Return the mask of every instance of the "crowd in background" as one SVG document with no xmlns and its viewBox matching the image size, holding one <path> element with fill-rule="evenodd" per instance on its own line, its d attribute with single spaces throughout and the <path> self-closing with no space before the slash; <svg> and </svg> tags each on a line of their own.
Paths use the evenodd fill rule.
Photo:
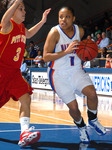
<svg viewBox="0 0 112 150">
<path fill-rule="evenodd" d="M 43 61 L 43 52 L 38 45 L 36 45 L 32 40 L 31 42 L 30 40 L 29 45 L 27 49 L 25 49 L 24 57 L 26 61 L 27 59 L 27 63 L 31 64 L 30 59 L 32 61 L 33 67 L 39 67 L 37 68 L 46 67 L 46 63 Z"/>
<path fill-rule="evenodd" d="M 110 47 L 108 46 L 112 44 L 112 38 L 110 34 L 106 29 L 112 26 L 112 15 L 110 16 L 108 16 L 107 12 L 106 14 L 105 12 L 104 17 L 99 23 L 93 23 L 92 20 L 89 20 L 89 23 L 87 25 L 83 25 L 83 26 L 85 33 L 83 39 L 87 39 L 86 38 L 94 41 L 97 45 L 99 50 L 102 50 L 98 53 L 97 58 L 104 58 L 108 59 L 109 56 L 111 60 L 111 55 L 106 51 L 112 50 L 112 49 L 111 45 Z M 43 52 L 38 45 L 34 44 L 34 42 L 32 41 L 29 42 L 29 47 L 26 49 L 25 50 L 24 57 L 27 58 L 33 59 L 33 66 L 36 67 L 47 67 L 47 66 L 43 60 L 42 58 L 43 56 Z M 90 68 L 91 66 L 90 61 L 88 62 L 83 63 L 85 64 L 84 67 L 86 68 Z M 106 63 L 107 62 L 109 61 L 107 59 L 105 62 L 105 67 L 107 66 Z M 110 69 L 111 68 L 110 66 L 112 65 L 109 65 Z M 78 22 L 77 23 L 78 25 Z"/>
<path fill-rule="evenodd" d="M 104 16 L 105 17 L 96 24 L 93 23 L 90 19 L 88 25 L 86 25 L 84 26 L 85 34 L 83 38 L 85 39 L 86 38 L 92 40 L 97 44 L 99 53 L 98 52 L 97 58 L 98 58 L 104 59 L 102 58 L 104 58 L 105 63 L 104 68 L 112 68 L 112 53 L 111 55 L 112 51 L 112 47 L 111 45 L 112 43 L 112 15 L 108 16 L 107 12 L 106 14 L 105 12 Z M 83 63 L 83 67 L 85 68 L 89 68 L 93 65 L 90 64 L 94 62 L 96 63 L 96 61 L 97 61 L 98 63 L 98 59 L 96 60 L 96 58 L 95 59 L 95 60 L 90 61 L 86 62 Z M 107 30 L 110 26 L 111 28 L 110 28 L 111 30 Z M 99 66 L 94 66 L 97 67 L 101 67 Z"/>
</svg>

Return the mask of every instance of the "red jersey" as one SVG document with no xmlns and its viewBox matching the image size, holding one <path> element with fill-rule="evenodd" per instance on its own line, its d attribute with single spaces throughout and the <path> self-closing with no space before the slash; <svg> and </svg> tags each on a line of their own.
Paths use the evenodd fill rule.
<svg viewBox="0 0 112 150">
<path fill-rule="evenodd" d="M 0 65 L 1 67 L 14 68 L 20 68 L 22 60 L 24 54 L 26 39 L 25 32 L 25 28 L 23 23 L 19 24 L 16 23 L 12 20 L 10 20 L 12 24 L 12 30 L 8 33 L 1 33 L 0 31 Z"/>
<path fill-rule="evenodd" d="M 96 43 L 97 45 L 100 44 L 100 43 L 102 39 L 103 38 L 98 38 L 100 39 L 97 39 Z"/>
<path fill-rule="evenodd" d="M 23 95 L 27 93 L 32 94 L 32 90 L 33 90 L 31 87 L 25 80 L 22 76 L 20 69 L 21 64 L 24 53 L 25 47 L 26 38 L 25 35 L 25 28 L 23 23 L 19 24 L 15 23 L 12 19 L 11 21 L 12 25 L 12 31 L 11 29 L 10 33 L 4 34 L 0 32 L 0 107 L 1 107 L 6 103 L 9 101 L 10 97 L 14 98 L 13 99 L 13 100 L 17 100 Z"/>
<path fill-rule="evenodd" d="M 105 66 L 105 68 L 111 68 L 111 65 L 109 61 L 108 60 Z"/>
</svg>

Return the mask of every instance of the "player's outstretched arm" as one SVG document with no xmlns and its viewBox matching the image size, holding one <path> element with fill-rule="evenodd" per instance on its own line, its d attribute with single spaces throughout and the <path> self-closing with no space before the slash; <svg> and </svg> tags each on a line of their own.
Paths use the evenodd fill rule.
<svg viewBox="0 0 112 150">
<path fill-rule="evenodd" d="M 44 24 L 47 20 L 47 17 L 51 10 L 51 8 L 48 9 L 44 11 L 46 12 L 43 13 L 42 20 L 34 26 L 28 30 L 26 28 L 26 38 L 30 38 L 35 35 Z"/>
<path fill-rule="evenodd" d="M 5 29 L 7 30 L 8 27 L 9 29 L 11 25 L 10 20 L 14 14 L 14 13 L 19 5 L 23 0 L 16 0 L 12 5 L 5 13 L 2 18 L 1 23 L 2 29 L 6 30 Z"/>
</svg>

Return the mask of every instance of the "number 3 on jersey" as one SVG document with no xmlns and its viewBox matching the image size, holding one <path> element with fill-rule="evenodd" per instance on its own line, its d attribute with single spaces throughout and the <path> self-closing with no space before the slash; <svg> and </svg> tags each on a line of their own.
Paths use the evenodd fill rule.
<svg viewBox="0 0 112 150">
<path fill-rule="evenodd" d="M 74 66 L 74 62 L 75 56 L 71 56 L 69 57 L 70 59 L 70 65 L 73 66 Z"/>
<path fill-rule="evenodd" d="M 16 53 L 16 57 L 15 55 L 13 59 L 15 61 L 17 61 L 19 60 L 19 58 L 21 52 L 21 48 L 18 48 L 16 51 L 17 55 Z"/>
</svg>

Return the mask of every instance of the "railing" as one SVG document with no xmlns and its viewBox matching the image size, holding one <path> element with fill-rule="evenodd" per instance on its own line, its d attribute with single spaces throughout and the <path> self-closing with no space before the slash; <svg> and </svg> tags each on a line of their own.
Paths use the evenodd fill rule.
<svg viewBox="0 0 112 150">
<path fill-rule="evenodd" d="M 26 63 L 30 62 L 30 67 L 34 66 L 33 65 L 33 60 L 36 58 L 25 58 Z"/>
<path fill-rule="evenodd" d="M 107 37 L 109 37 L 112 41 L 112 26 L 111 26 L 106 29 L 106 33 Z"/>
<path fill-rule="evenodd" d="M 30 65 L 28 66 L 33 67 L 33 59 L 34 60 L 38 60 L 39 59 L 40 60 L 40 58 L 25 58 L 25 60 L 27 64 L 30 63 Z M 42 62 L 43 60 L 43 58 L 41 58 Z M 34 62 L 35 64 L 39 64 L 35 62 Z"/>
<path fill-rule="evenodd" d="M 106 47 L 107 48 L 108 48 L 112 46 L 112 44 L 111 44 Z M 103 49 L 99 49 L 98 52 L 100 53 L 102 50 Z M 109 51 L 108 50 L 108 52 L 109 52 Z"/>
<path fill-rule="evenodd" d="M 45 41 L 45 38 L 41 40 L 34 43 L 35 44 L 41 43 L 41 42 Z M 30 47 L 30 45 L 29 45 L 25 47 L 27 48 L 26 49 Z"/>
<path fill-rule="evenodd" d="M 111 26 L 106 29 L 107 30 L 108 30 L 112 31 L 112 26 Z"/>
</svg>

